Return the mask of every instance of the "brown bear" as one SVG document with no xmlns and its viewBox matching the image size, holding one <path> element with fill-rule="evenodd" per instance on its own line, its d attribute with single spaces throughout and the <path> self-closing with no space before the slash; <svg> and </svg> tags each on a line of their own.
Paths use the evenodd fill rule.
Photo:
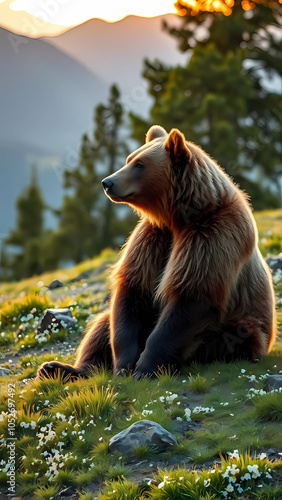
<svg viewBox="0 0 282 500">
<path fill-rule="evenodd" d="M 97 365 L 111 367 L 117 375 L 132 371 L 135 378 L 152 375 L 160 367 L 179 366 L 192 361 L 207 362 L 242 358 L 256 360 L 269 351 L 275 339 L 275 319 L 274 296 L 270 273 L 258 249 L 256 225 L 246 196 L 217 164 L 202 149 L 187 141 L 179 130 L 174 129 L 168 134 L 161 126 L 153 126 L 148 131 L 145 144 L 129 156 L 124 167 L 101 182 L 107 195 L 115 203 L 126 203 L 139 213 L 141 218 L 124 247 L 112 277 L 111 301 L 109 310 L 97 316 L 91 324 L 79 348 L 74 366 L 54 362 L 46 363 L 39 368 L 39 376 L 54 376 L 59 373 L 72 378 L 89 375 Z"/>
</svg>

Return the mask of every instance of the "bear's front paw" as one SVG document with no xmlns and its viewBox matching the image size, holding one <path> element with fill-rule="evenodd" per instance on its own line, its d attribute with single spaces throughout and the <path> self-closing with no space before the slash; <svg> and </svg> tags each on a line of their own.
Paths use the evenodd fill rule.
<svg viewBox="0 0 282 500">
<path fill-rule="evenodd" d="M 42 379 L 43 378 L 55 378 L 56 376 L 57 367 L 58 363 L 54 362 L 47 362 L 40 366 L 37 371 L 37 377 Z"/>
<path fill-rule="evenodd" d="M 131 370 L 125 369 L 124 368 L 118 369 L 118 368 L 114 370 L 114 373 L 115 375 L 124 377 L 129 375 Z"/>
<path fill-rule="evenodd" d="M 144 378 L 152 378 L 154 377 L 154 373 L 152 370 L 148 369 L 146 369 L 136 368 L 133 373 L 133 378 L 137 380 L 140 380 Z"/>
<path fill-rule="evenodd" d="M 45 363 L 39 367 L 37 373 L 37 377 L 41 379 L 48 378 L 55 378 L 60 377 L 64 379 L 67 378 L 75 378 L 79 377 L 75 369 L 69 369 L 69 367 L 62 364 L 54 361 L 55 362 L 49 362 Z"/>
<path fill-rule="evenodd" d="M 155 361 L 152 357 L 150 358 L 147 354 L 146 357 L 143 353 L 139 359 L 136 365 L 135 369 L 133 373 L 133 378 L 140 380 L 145 377 L 150 378 L 154 377 L 155 373 L 156 370 L 157 372 L 158 367 L 155 362 Z"/>
</svg>

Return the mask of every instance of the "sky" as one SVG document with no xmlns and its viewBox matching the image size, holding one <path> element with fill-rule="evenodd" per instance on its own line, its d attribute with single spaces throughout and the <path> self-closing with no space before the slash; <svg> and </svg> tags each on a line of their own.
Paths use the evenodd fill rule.
<svg viewBox="0 0 282 500">
<path fill-rule="evenodd" d="M 109 22 L 115 22 L 129 15 L 133 15 L 145 17 L 152 17 L 169 13 L 175 13 L 174 0 L 144 0 L 140 1 L 124 0 L 108 0 L 104 1 L 90 0 L 0 0 L 0 25 L 18 34 L 34 37 L 44 36 L 48 35 L 53 36 L 57 35 L 69 28 L 82 23 L 92 18 L 96 18 L 103 19 Z"/>
</svg>

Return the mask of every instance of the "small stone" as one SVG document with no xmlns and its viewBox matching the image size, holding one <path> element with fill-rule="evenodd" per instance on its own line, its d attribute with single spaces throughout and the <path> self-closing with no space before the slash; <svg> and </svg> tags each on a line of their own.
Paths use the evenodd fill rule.
<svg viewBox="0 0 282 500">
<path fill-rule="evenodd" d="M 177 441 L 173 435 L 155 422 L 147 420 L 142 420 L 133 424 L 128 428 L 116 435 L 110 440 L 109 446 L 109 450 L 112 454 L 116 450 L 125 455 L 131 455 L 136 447 L 145 445 L 152 449 L 157 453 L 165 451 L 168 447 L 176 445 Z"/>
<path fill-rule="evenodd" d="M 282 374 L 275 374 L 273 375 L 269 375 L 267 379 L 265 380 L 264 389 L 267 392 L 269 392 L 276 389 L 276 390 L 282 388 Z"/>
<path fill-rule="evenodd" d="M 192 430 L 195 431 L 203 428 L 203 423 L 200 421 L 193 420 L 189 422 L 188 423 L 188 430 Z"/>
<path fill-rule="evenodd" d="M 270 257 L 266 259 L 266 261 L 268 265 L 273 271 L 273 273 L 274 273 L 279 270 L 281 270 L 282 272 L 282 254 L 281 252 L 278 256 L 274 257 Z"/>
<path fill-rule="evenodd" d="M 176 419 L 173 423 L 173 432 L 177 434 L 177 435 L 181 435 L 184 437 L 189 428 L 189 424 L 188 422 L 183 420 L 182 421 L 178 421 Z"/>
<path fill-rule="evenodd" d="M 50 290 L 62 287 L 64 286 L 62 282 L 58 280 L 54 280 L 47 286 L 49 290 Z"/>
<path fill-rule="evenodd" d="M 102 303 L 107 304 L 110 302 L 110 293 L 108 293 L 104 296 L 103 301 L 104 302 Z"/>
<path fill-rule="evenodd" d="M 63 496 L 68 497 L 69 497 L 76 494 L 76 491 L 74 487 L 70 486 L 71 487 L 65 488 L 64 489 L 60 491 L 58 496 L 63 497 Z"/>
<path fill-rule="evenodd" d="M 273 455 L 276 455 L 277 454 L 277 450 L 273 448 L 269 448 L 266 452 L 266 455 L 269 457 Z"/>
<path fill-rule="evenodd" d="M 58 325 L 58 327 L 63 328 L 70 328 L 74 326 L 77 322 L 77 321 L 72 315 L 71 311 L 67 308 L 59 308 L 57 309 L 49 309 L 45 310 L 44 314 L 38 326 L 37 332 L 42 333 L 46 330 L 51 330 L 54 324 L 54 319 Z"/>
<path fill-rule="evenodd" d="M 81 273 L 71 280 L 71 282 L 77 282 L 82 280 L 89 279 L 90 275 L 90 273 L 88 272 L 83 272 Z"/>
<path fill-rule="evenodd" d="M 274 257 L 270 257 L 266 259 L 267 264 L 268 264 L 272 271 L 273 281 L 277 283 L 278 282 L 282 281 L 282 254 L 281 252 L 278 256 Z"/>
<path fill-rule="evenodd" d="M 2 367 L 0 367 L 0 377 L 2 377 L 7 376 L 10 372 L 10 370 L 6 368 Z"/>
<path fill-rule="evenodd" d="M 191 398 L 195 396 L 195 392 L 191 391 L 182 391 L 177 394 L 181 397 L 190 398 Z"/>
</svg>

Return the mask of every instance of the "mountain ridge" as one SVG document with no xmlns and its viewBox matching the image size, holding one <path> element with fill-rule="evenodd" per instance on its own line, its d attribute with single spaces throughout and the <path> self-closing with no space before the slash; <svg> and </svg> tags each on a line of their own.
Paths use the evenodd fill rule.
<svg viewBox="0 0 282 500">
<path fill-rule="evenodd" d="M 77 155 L 81 134 L 92 127 L 93 108 L 107 97 L 107 84 L 70 56 L 43 40 L 36 40 L 13 34 L 13 41 L 19 40 L 18 53 L 14 50 L 9 38 L 10 31 L 0 28 L 0 89 L 1 128 L 0 137 L 0 173 L 1 177 L 0 196 L 2 207 L 0 214 L 0 234 L 6 234 L 15 223 L 15 200 L 25 185 L 29 183 L 32 164 L 38 164 L 38 176 L 45 200 L 51 205 L 58 206 L 62 198 L 62 186 L 55 175 L 53 161 L 67 164 L 69 148 Z"/>
<path fill-rule="evenodd" d="M 131 16 L 115 23 L 92 19 L 56 37 L 41 37 L 36 39 L 17 35 L 0 27 L 0 105 L 2 120 L 0 136 L 0 173 L 1 177 L 0 196 L 5 210 L 0 211 L 0 233 L 4 233 L 15 224 L 15 200 L 25 185 L 29 183 L 32 164 L 38 164 L 38 174 L 44 197 L 49 205 L 59 206 L 63 195 L 61 181 L 56 175 L 55 165 L 73 167 L 78 156 L 79 144 L 82 133 L 86 131 L 92 133 L 94 108 L 99 102 L 106 102 L 109 85 L 117 82 L 122 93 L 121 98 L 126 111 L 131 110 L 140 115 L 147 115 L 151 102 L 150 98 L 147 94 L 147 87 L 141 75 L 144 57 L 154 58 L 158 57 L 168 64 L 177 64 L 186 58 L 177 51 L 175 41 L 161 30 L 161 21 L 165 19 L 174 23 L 176 16 L 157 16 L 151 19 Z"/>
</svg>

